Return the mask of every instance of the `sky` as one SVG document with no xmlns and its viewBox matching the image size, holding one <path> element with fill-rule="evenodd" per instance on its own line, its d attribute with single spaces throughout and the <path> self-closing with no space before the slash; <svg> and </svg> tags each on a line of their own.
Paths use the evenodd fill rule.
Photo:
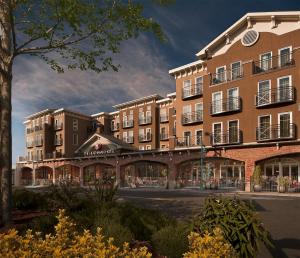
<svg viewBox="0 0 300 258">
<path fill-rule="evenodd" d="M 152 94 L 158 94 L 162 96 L 175 91 L 175 80 L 167 74 L 169 70 L 197 60 L 195 54 L 211 41 L 244 15 L 249 12 L 286 11 L 300 10 L 300 1 L 296 0 L 177 0 L 174 4 L 164 7 L 152 5 L 150 0 L 139 1 L 145 6 L 145 16 L 151 17 L 160 24 L 167 38 L 167 42 L 163 43 L 156 39 L 148 33 L 142 34 L 137 38 L 126 41 L 121 44 L 121 52 L 114 57 L 114 63 L 122 65 L 118 72 L 109 71 L 98 74 L 88 71 L 67 71 L 63 74 L 58 74 L 51 70 L 49 66 L 39 59 L 26 56 L 18 57 L 13 65 L 12 116 L 13 165 L 18 157 L 25 155 L 25 131 L 23 123 L 24 117 L 47 108 L 58 108 L 62 107 L 90 115 L 96 113 L 113 111 L 112 106 L 130 100 Z"/>
</svg>

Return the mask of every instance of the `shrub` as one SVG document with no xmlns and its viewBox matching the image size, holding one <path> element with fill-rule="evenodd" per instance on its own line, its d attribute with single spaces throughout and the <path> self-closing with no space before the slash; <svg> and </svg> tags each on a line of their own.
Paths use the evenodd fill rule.
<svg viewBox="0 0 300 258">
<path fill-rule="evenodd" d="M 224 237 L 220 228 L 215 228 L 212 233 L 205 232 L 203 236 L 199 236 L 201 235 L 192 231 L 188 237 L 189 243 L 189 252 L 184 253 L 183 257 L 186 258 L 199 258 L 197 257 L 206 258 L 231 258 L 236 257 L 235 251 L 231 245 Z"/>
<path fill-rule="evenodd" d="M 253 181 L 254 185 L 260 185 L 262 182 L 262 170 L 260 166 L 258 165 L 256 166 L 255 167 L 253 174 Z"/>
<path fill-rule="evenodd" d="M 254 208 L 247 202 L 234 198 L 211 197 L 206 199 L 202 212 L 193 220 L 194 230 L 202 234 L 207 231 L 212 232 L 215 227 L 220 227 L 223 233 L 225 238 L 229 241 L 240 257 L 255 257 L 258 250 L 259 243 L 261 240 L 264 244 L 272 246 L 269 233 L 265 229 L 262 224 L 261 221 L 254 212 Z"/>
<path fill-rule="evenodd" d="M 175 226 L 168 226 L 161 229 L 152 235 L 152 241 L 155 250 L 158 254 L 173 258 L 182 257 L 182 254 L 188 250 L 188 235 L 190 230 L 189 229 L 186 224 L 181 223 Z"/>
<path fill-rule="evenodd" d="M 31 191 L 30 191 L 23 189 L 17 189 L 13 191 L 13 199 L 12 197 L 13 208 L 21 210 L 30 210 L 45 209 L 47 206 L 47 201 L 42 194 Z"/>
<path fill-rule="evenodd" d="M 151 257 L 151 255 L 145 247 L 130 249 L 128 243 L 124 243 L 123 247 L 119 248 L 114 245 L 112 237 L 106 241 L 103 236 L 99 228 L 94 236 L 86 229 L 81 235 L 75 230 L 75 226 L 65 214 L 63 210 L 61 210 L 58 216 L 58 223 L 55 228 L 55 235 L 48 235 L 43 239 L 39 233 L 32 234 L 32 231 L 28 230 L 25 236 L 20 236 L 16 230 L 10 230 L 8 233 L 0 234 L 0 256 L 4 258 L 25 257 L 104 257 L 134 257 L 138 258 Z"/>
</svg>

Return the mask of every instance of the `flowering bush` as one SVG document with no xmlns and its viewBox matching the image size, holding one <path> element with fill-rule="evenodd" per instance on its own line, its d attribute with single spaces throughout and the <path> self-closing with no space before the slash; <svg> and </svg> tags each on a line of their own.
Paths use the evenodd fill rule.
<svg viewBox="0 0 300 258">
<path fill-rule="evenodd" d="M 201 237 L 200 234 L 193 232 L 192 231 L 188 237 L 189 243 L 189 251 L 184 254 L 184 258 L 227 258 L 236 257 L 235 251 L 231 245 L 224 237 L 221 230 L 218 228 L 214 228 L 212 235 L 207 232 Z"/>
<path fill-rule="evenodd" d="M 116 247 L 113 243 L 113 238 L 109 238 L 106 242 L 99 228 L 96 234 L 92 235 L 87 229 L 81 234 L 75 230 L 75 225 L 65 214 L 64 210 L 60 210 L 58 217 L 58 223 L 55 228 L 55 234 L 53 235 L 49 234 L 42 238 L 40 233 L 33 234 L 31 230 L 28 230 L 24 236 L 20 236 L 16 230 L 10 230 L 8 233 L 0 234 L 0 257 L 6 258 L 23 257 L 101 257 L 105 258 L 106 257 L 133 257 L 138 258 L 151 257 L 151 255 L 145 247 L 130 249 L 128 243 L 124 243 L 123 247 L 121 248 Z"/>
</svg>

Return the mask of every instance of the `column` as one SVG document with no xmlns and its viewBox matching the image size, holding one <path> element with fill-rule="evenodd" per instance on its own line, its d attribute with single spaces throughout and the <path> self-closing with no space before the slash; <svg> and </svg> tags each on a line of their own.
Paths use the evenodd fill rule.
<svg viewBox="0 0 300 258">
<path fill-rule="evenodd" d="M 246 160 L 245 163 L 245 190 L 246 192 L 250 192 L 251 191 L 250 182 L 250 176 L 252 175 L 255 168 L 255 161 L 253 160 Z"/>
<path fill-rule="evenodd" d="M 120 166 L 119 161 L 116 161 L 116 168 L 115 166 L 116 172 L 115 170 L 116 174 L 116 186 L 117 184 L 120 188 L 121 180 L 121 170 Z"/>
<path fill-rule="evenodd" d="M 20 166 L 16 166 L 14 178 L 14 186 L 20 186 L 21 184 L 21 176 L 22 168 Z"/>
<path fill-rule="evenodd" d="M 32 185 L 36 185 L 36 169 L 37 168 L 33 167 L 32 174 Z"/>
<path fill-rule="evenodd" d="M 56 184 L 56 172 L 55 174 L 56 170 L 55 172 L 55 167 L 53 164 L 52 168 L 53 172 L 53 177 L 52 181 L 53 179 L 53 184 Z"/>
<path fill-rule="evenodd" d="M 167 189 L 175 189 L 176 187 L 176 179 L 177 169 L 171 157 L 168 165 L 168 176 Z"/>
<path fill-rule="evenodd" d="M 83 171 L 83 167 L 78 168 L 80 169 L 80 176 L 79 174 L 80 178 L 80 187 L 83 187 L 84 185 Z"/>
</svg>

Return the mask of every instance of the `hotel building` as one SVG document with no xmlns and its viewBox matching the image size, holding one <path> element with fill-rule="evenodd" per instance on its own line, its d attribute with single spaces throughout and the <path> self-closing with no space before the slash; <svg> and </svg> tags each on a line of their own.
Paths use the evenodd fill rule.
<svg viewBox="0 0 300 258">
<path fill-rule="evenodd" d="M 158 186 L 171 188 L 206 185 L 217 184 L 221 187 L 230 187 L 251 191 L 250 178 L 256 165 L 260 165 L 267 183 L 279 176 L 288 176 L 292 185 L 298 186 L 300 179 L 300 48 L 300 11 L 282 12 L 249 13 L 245 15 L 196 54 L 197 61 L 170 70 L 169 74 L 175 79 L 176 91 L 163 97 L 156 94 L 116 105 L 113 112 L 86 115 L 64 109 L 42 111 L 27 117 L 25 123 L 26 157 L 20 157 L 17 163 L 15 185 L 48 184 L 67 179 L 85 185 L 100 177 L 114 176 L 119 184 L 124 187 Z"/>
</svg>

